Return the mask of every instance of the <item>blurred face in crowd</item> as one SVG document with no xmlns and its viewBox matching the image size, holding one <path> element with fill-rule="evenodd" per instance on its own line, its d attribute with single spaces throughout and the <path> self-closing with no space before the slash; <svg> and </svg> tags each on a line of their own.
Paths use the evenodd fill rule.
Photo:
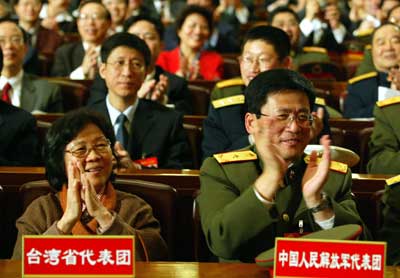
<svg viewBox="0 0 400 278">
<path fill-rule="evenodd" d="M 127 2 L 124 0 L 103 0 L 103 4 L 105 5 L 109 12 L 110 12 L 113 24 L 117 25 L 121 25 L 122 24 L 126 14 L 127 8 Z"/>
<path fill-rule="evenodd" d="M 67 10 L 70 4 L 70 0 L 48 0 L 49 5 L 54 6 L 52 7 L 56 7 L 61 10 Z"/>
<path fill-rule="evenodd" d="M 400 25 L 400 6 L 392 10 L 390 14 L 388 20 L 390 20 L 388 21 L 397 25 Z"/>
<path fill-rule="evenodd" d="M 273 45 L 269 44 L 262 40 L 255 40 L 251 41 L 247 41 L 243 48 L 242 54 L 239 59 L 240 65 L 241 77 L 247 87 L 251 80 L 255 77 L 261 72 L 272 69 L 277 68 L 288 68 L 290 63 L 290 58 L 288 57 L 280 61 L 278 54 L 275 50 Z"/>
<path fill-rule="evenodd" d="M 387 25 L 382 27 L 376 31 L 373 37 L 372 44 L 372 55 L 374 64 L 376 68 L 380 71 L 387 72 L 391 68 L 399 65 L 400 61 L 400 31 L 398 27 L 391 25 Z"/>
<path fill-rule="evenodd" d="M 291 44 L 292 48 L 297 46 L 300 35 L 300 31 L 299 24 L 296 19 L 295 16 L 290 13 L 286 12 L 282 12 L 275 15 L 271 23 L 272 26 L 275 27 L 279 28 L 286 32 L 290 39 Z"/>
<path fill-rule="evenodd" d="M 264 136 L 268 136 L 269 142 L 276 146 L 279 153 L 285 161 L 293 161 L 301 156 L 305 148 L 309 141 L 311 123 L 308 119 L 310 112 L 310 104 L 306 94 L 300 91 L 292 90 L 287 89 L 267 95 L 267 102 L 261 107 L 260 111 L 262 115 L 257 115 L 250 113 L 246 113 L 246 127 L 248 132 L 253 135 L 256 142 L 265 142 L 256 137 Z M 266 147 L 257 145 L 256 148 L 261 148 Z"/>
<path fill-rule="evenodd" d="M 16 14 L 17 14 L 20 22 L 26 22 L 30 24 L 35 24 L 38 19 L 41 8 L 41 1 L 37 0 L 19 0 L 19 2 L 14 6 Z"/>
<path fill-rule="evenodd" d="M 4 22 L 0 24 L 0 44 L 3 54 L 3 69 L 12 69 L 16 74 L 21 69 L 23 64 L 23 60 L 27 50 L 27 47 L 23 39 L 23 35 L 22 31 L 18 28 L 16 24 L 11 22 Z"/>
<path fill-rule="evenodd" d="M 207 20 L 201 14 L 194 13 L 187 16 L 178 32 L 178 36 L 180 39 L 180 44 L 188 48 L 198 51 L 202 48 L 208 39 L 210 35 L 210 31 Z"/>
<path fill-rule="evenodd" d="M 132 104 L 136 99 L 136 94 L 143 82 L 147 73 L 146 70 L 144 55 L 135 49 L 123 46 L 119 46 L 112 50 L 106 62 L 101 64 L 100 69 L 100 75 L 105 80 L 109 93 L 110 101 L 117 99 L 123 99 Z"/>
<path fill-rule="evenodd" d="M 113 164 L 113 154 L 109 142 L 99 127 L 94 124 L 87 124 L 66 147 L 64 157 L 65 169 L 68 169 L 68 165 L 72 162 L 80 164 L 84 171 L 83 173 L 91 185 L 95 188 L 96 192 L 100 192 L 107 183 L 111 175 Z M 85 150 L 89 151 L 85 154 Z M 66 174 L 68 178 L 68 173 L 66 173 Z"/>
<path fill-rule="evenodd" d="M 101 4 L 95 3 L 88 3 L 81 8 L 79 14 L 77 21 L 78 31 L 81 36 L 83 41 L 97 45 L 102 43 L 107 33 L 107 31 L 111 24 L 110 20 L 106 16 L 106 9 Z"/>
<path fill-rule="evenodd" d="M 151 56 L 152 64 L 154 64 L 161 51 L 162 45 L 160 37 L 157 31 L 155 26 L 152 23 L 145 20 L 141 20 L 136 22 L 128 29 L 128 33 L 130 33 L 136 35 L 146 42 L 146 43 L 150 50 L 151 54 Z"/>
</svg>

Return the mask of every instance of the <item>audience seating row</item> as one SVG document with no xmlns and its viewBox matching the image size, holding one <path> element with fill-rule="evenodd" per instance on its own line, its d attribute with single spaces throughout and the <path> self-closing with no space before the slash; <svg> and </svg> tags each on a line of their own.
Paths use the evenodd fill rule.
<svg viewBox="0 0 400 278">
<path fill-rule="evenodd" d="M 154 206 L 155 213 L 160 219 L 163 226 L 175 224 L 175 233 L 171 232 L 174 228 L 165 228 L 164 235 L 169 245 L 173 246 L 171 251 L 172 259 L 185 261 L 200 260 L 208 260 L 213 259 L 209 255 L 200 226 L 197 209 L 194 203 L 194 199 L 200 187 L 199 171 L 193 170 L 143 170 L 132 173 L 118 173 L 116 187 L 137 194 L 145 199 Z M 0 167 L 0 178 L 4 190 L 0 190 L 0 199 L 4 202 L 0 203 L 1 223 L 0 227 L 2 236 L 0 240 L 0 258 L 10 257 L 16 236 L 15 221 L 29 201 L 21 202 L 21 185 L 28 182 L 45 179 L 44 168 L 38 167 Z M 353 191 L 360 214 L 375 236 L 381 222 L 380 207 L 380 196 L 386 179 L 392 176 L 380 175 L 353 174 Z M 169 197 L 162 197 L 153 195 L 149 196 L 146 190 L 156 190 L 165 188 Z M 140 180 L 171 185 L 175 190 L 166 189 L 163 185 L 148 183 L 143 183 L 135 180 Z M 175 204 L 170 206 L 165 204 L 174 200 L 173 194 L 176 190 Z M 169 206 L 168 211 L 160 212 L 164 205 Z M 175 213 L 169 209 L 175 205 Z M 126 188 L 132 185 L 135 189 Z M 149 186 L 155 188 L 148 189 Z"/>
</svg>

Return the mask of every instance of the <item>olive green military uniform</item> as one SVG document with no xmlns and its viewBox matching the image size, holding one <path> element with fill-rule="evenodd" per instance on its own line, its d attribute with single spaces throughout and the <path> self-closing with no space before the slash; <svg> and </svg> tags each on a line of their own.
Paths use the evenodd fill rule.
<svg viewBox="0 0 400 278">
<path fill-rule="evenodd" d="M 370 159 L 367 166 L 368 173 L 381 174 L 396 174 L 400 173 L 400 123 L 399 119 L 400 109 L 400 96 L 377 102 L 374 108 L 374 112 L 375 122 L 373 132 L 370 139 L 369 146 L 369 157 Z"/>
<path fill-rule="evenodd" d="M 299 66 L 307 63 L 318 62 L 330 62 L 330 58 L 329 57 L 326 49 L 319 47 L 304 47 L 301 51 L 293 52 L 291 53 L 292 59 L 292 65 L 294 70 L 298 70 Z"/>
<path fill-rule="evenodd" d="M 300 159 L 289 168 L 284 179 L 284 187 L 277 192 L 274 204 L 267 206 L 258 199 L 253 188 L 253 184 L 262 171 L 263 165 L 257 158 L 253 145 L 242 150 L 248 152 L 234 152 L 216 155 L 204 162 L 200 172 L 201 192 L 197 200 L 199 205 L 202 227 L 210 250 L 222 260 L 239 260 L 245 262 L 254 262 L 254 258 L 260 253 L 274 246 L 275 237 L 282 236 L 288 232 L 299 232 L 299 223 L 303 223 L 303 232 L 312 232 L 322 229 L 315 222 L 311 213 L 307 208 L 302 197 L 301 182 L 306 166 L 304 159 Z M 328 179 L 323 189 L 330 199 L 335 216 L 334 225 L 355 224 L 364 225 L 356 209 L 356 205 L 351 196 L 351 174 L 346 164 L 336 163 L 331 164 L 337 171 L 330 171 Z M 228 155 L 226 163 L 219 163 L 217 159 L 221 161 Z M 364 237 L 368 237 L 368 230 L 364 229 Z"/>
<path fill-rule="evenodd" d="M 358 76 L 371 72 L 376 71 L 376 69 L 373 63 L 371 48 L 371 46 L 367 46 L 364 51 L 364 55 L 363 59 L 360 64 L 357 68 L 356 72 L 354 76 Z"/>
</svg>

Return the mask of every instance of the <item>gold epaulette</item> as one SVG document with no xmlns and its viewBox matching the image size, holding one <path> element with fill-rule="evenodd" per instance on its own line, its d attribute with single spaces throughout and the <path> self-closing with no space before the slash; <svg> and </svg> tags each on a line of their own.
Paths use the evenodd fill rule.
<svg viewBox="0 0 400 278">
<path fill-rule="evenodd" d="M 370 28 L 368 29 L 356 32 L 353 33 L 355 33 L 354 36 L 356 37 L 360 37 L 367 36 L 372 34 L 374 30 L 374 28 Z"/>
<path fill-rule="evenodd" d="M 326 49 L 321 47 L 310 46 L 308 47 L 303 47 L 303 52 L 315 52 L 319 53 L 326 54 L 328 53 Z"/>
<path fill-rule="evenodd" d="M 245 96 L 242 94 L 238 95 L 237 95 L 220 99 L 218 99 L 214 101 L 212 101 L 212 104 L 215 109 L 232 105 L 240 104 L 244 104 L 245 102 Z"/>
<path fill-rule="evenodd" d="M 336 161 L 331 161 L 330 164 L 330 170 L 337 171 L 335 172 L 343 173 L 343 174 L 347 173 L 348 167 L 348 165 L 347 164 Z M 309 162 L 310 156 L 308 155 L 304 157 L 304 161 L 308 164 Z M 319 156 L 317 159 L 317 164 L 319 164 L 321 160 L 321 159 Z"/>
<path fill-rule="evenodd" d="M 396 183 L 400 182 L 400 175 L 396 175 L 398 176 L 395 176 L 391 178 L 385 180 L 386 184 L 389 186 L 390 186 Z"/>
<path fill-rule="evenodd" d="M 218 82 L 217 84 L 216 82 L 216 87 L 220 89 L 222 88 L 234 86 L 240 86 L 244 85 L 244 84 L 243 80 L 239 77 L 238 78 L 234 78 Z"/>
<path fill-rule="evenodd" d="M 400 102 L 400 96 L 395 96 L 397 97 L 392 97 L 384 100 L 378 101 L 376 103 L 378 107 L 384 107 L 392 104 L 396 104 Z"/>
<path fill-rule="evenodd" d="M 233 162 L 239 162 L 255 160 L 257 159 L 257 154 L 252 151 L 249 150 L 245 151 L 237 151 L 224 153 L 214 154 L 213 157 L 221 164 Z"/>
<path fill-rule="evenodd" d="M 364 48 L 365 50 L 369 50 L 372 49 L 372 45 L 370 44 L 366 45 Z"/>
<path fill-rule="evenodd" d="M 368 72 L 370 73 L 366 73 L 356 77 L 352 78 L 348 81 L 349 84 L 353 84 L 359 81 L 373 77 L 375 77 L 379 74 L 376 72 Z"/>
<path fill-rule="evenodd" d="M 324 98 L 316 97 L 315 99 L 315 103 L 319 105 L 324 106 L 326 105 L 325 99 Z"/>
</svg>

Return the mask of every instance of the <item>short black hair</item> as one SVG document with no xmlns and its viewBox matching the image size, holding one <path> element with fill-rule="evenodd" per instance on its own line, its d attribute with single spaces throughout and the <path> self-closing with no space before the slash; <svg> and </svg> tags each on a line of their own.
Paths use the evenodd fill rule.
<svg viewBox="0 0 400 278">
<path fill-rule="evenodd" d="M 107 20 L 111 21 L 111 15 L 109 11 L 103 3 L 99 0 L 83 0 L 79 5 L 78 10 L 80 14 L 81 9 L 86 5 L 92 3 L 98 4 L 102 6 L 104 8 L 105 12 L 105 16 Z"/>
<path fill-rule="evenodd" d="M 17 5 L 20 1 L 21 0 L 14 0 L 13 5 L 13 6 Z M 40 4 L 44 3 L 43 2 L 43 0 L 36 0 L 41 3 Z"/>
<path fill-rule="evenodd" d="M 100 114 L 96 112 L 88 110 L 87 108 L 81 108 L 67 113 L 61 118 L 55 121 L 47 132 L 43 149 L 43 157 L 45 162 L 46 176 L 49 182 L 50 186 L 58 191 L 61 190 L 63 184 L 67 183 L 67 177 L 64 160 L 65 147 L 74 139 L 83 128 L 90 124 L 96 125 L 103 133 L 106 138 L 110 140 L 114 157 L 118 160 L 114 152 L 114 145 L 116 141 L 113 128 L 109 122 Z M 114 177 L 112 173 L 110 179 L 111 181 Z"/>
<path fill-rule="evenodd" d="M 106 39 L 102 45 L 100 53 L 102 63 L 106 63 L 109 56 L 114 49 L 121 46 L 131 48 L 136 50 L 142 54 L 145 62 L 146 68 L 148 68 L 151 62 L 151 54 L 149 49 L 146 43 L 141 39 L 137 36 L 126 32 L 120 32 L 122 33 L 117 33 L 113 35 Z"/>
<path fill-rule="evenodd" d="M 155 28 L 160 38 L 160 40 L 162 40 L 164 35 L 164 26 L 160 20 L 156 18 L 149 16 L 145 14 L 143 14 L 136 16 L 132 16 L 130 17 L 124 22 L 123 29 L 126 32 L 128 32 L 128 29 L 137 22 L 140 21 L 146 21 L 153 25 Z"/>
<path fill-rule="evenodd" d="M 300 19 L 297 13 L 287 6 L 280 6 L 272 11 L 268 16 L 268 23 L 271 24 L 275 16 L 281 13 L 288 13 L 292 14 L 295 18 L 298 24 L 299 22 L 300 24 Z"/>
<path fill-rule="evenodd" d="M 272 45 L 280 60 L 281 61 L 290 55 L 291 45 L 289 37 L 284 31 L 278 28 L 271 26 L 264 25 L 260 25 L 250 29 L 246 34 L 243 41 L 242 46 L 242 53 L 246 43 L 250 41 L 261 40 L 268 44 Z"/>
<path fill-rule="evenodd" d="M 180 30 L 187 17 L 193 14 L 198 14 L 205 18 L 208 24 L 208 28 L 210 32 L 213 30 L 213 17 L 211 12 L 207 9 L 201 6 L 195 5 L 187 5 L 182 11 L 178 17 L 176 21 L 176 30 Z"/>
<path fill-rule="evenodd" d="M 385 22 L 385 23 L 374 29 L 374 30 L 371 37 L 371 44 L 373 43 L 373 39 L 374 39 L 376 33 L 381 29 L 386 26 L 392 26 L 399 31 L 400 31 L 400 27 L 394 23 L 390 22 Z"/>
<path fill-rule="evenodd" d="M 0 19 L 0 24 L 8 22 L 8 23 L 12 23 L 16 25 L 19 30 L 21 31 L 23 39 L 24 44 L 26 44 L 28 40 L 28 35 L 26 31 L 19 25 L 17 24 L 19 23 L 14 20 L 6 17 L 7 18 L 4 18 Z"/>
<path fill-rule="evenodd" d="M 299 73 L 288 69 L 273 69 L 259 73 L 254 79 L 252 79 L 245 90 L 245 98 L 247 106 L 249 112 L 260 116 L 262 106 L 266 104 L 269 95 L 287 90 L 295 90 L 306 94 L 310 104 L 310 111 L 312 111 L 315 100 L 315 93 L 314 88 L 311 82 Z"/>
</svg>

